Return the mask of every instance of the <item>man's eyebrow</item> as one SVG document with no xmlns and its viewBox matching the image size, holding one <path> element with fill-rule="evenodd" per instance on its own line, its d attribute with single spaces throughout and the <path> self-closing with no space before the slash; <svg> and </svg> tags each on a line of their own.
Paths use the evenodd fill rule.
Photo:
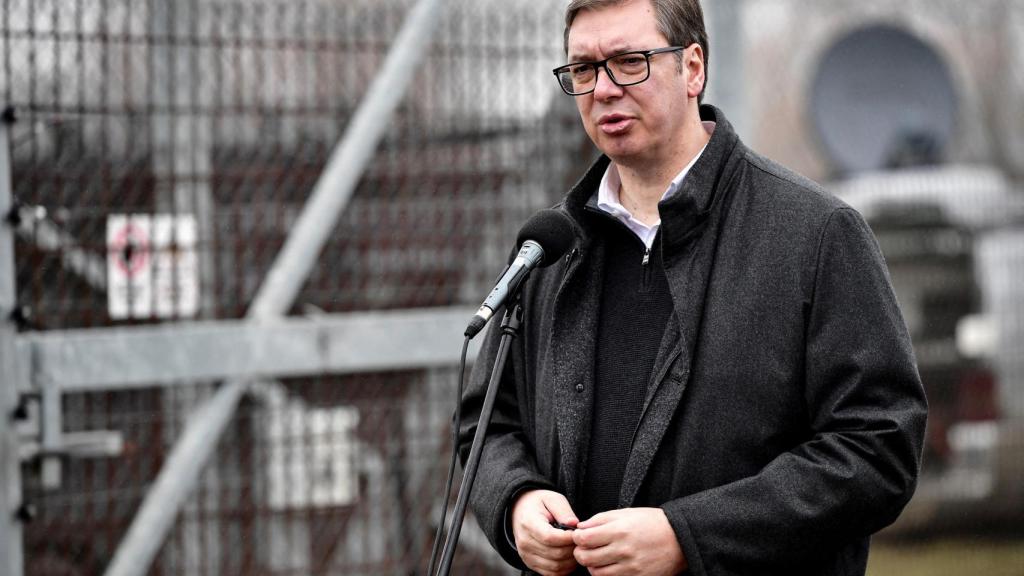
<svg viewBox="0 0 1024 576">
<path fill-rule="evenodd" d="M 581 53 L 570 53 L 567 59 L 567 62 L 572 63 L 577 62 L 581 62 L 594 61 L 595 59 L 591 57 L 589 52 L 583 52 Z"/>
<path fill-rule="evenodd" d="M 600 59 L 593 57 L 589 51 L 584 51 L 581 53 L 571 53 L 571 57 L 567 58 L 569 63 L 582 62 L 592 62 Z M 629 44 L 614 45 L 616 47 L 608 52 L 608 57 L 628 52 L 638 51 L 638 49 L 634 48 Z"/>
</svg>

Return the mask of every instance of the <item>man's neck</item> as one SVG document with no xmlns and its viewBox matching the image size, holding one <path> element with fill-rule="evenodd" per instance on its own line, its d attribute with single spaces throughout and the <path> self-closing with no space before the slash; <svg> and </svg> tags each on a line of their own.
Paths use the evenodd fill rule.
<svg viewBox="0 0 1024 576">
<path fill-rule="evenodd" d="M 688 124 L 686 133 L 680 140 L 680 145 L 675 147 L 663 158 L 652 158 L 633 161 L 626 159 L 615 161 L 621 182 L 619 193 L 619 201 L 637 219 L 647 225 L 652 225 L 660 220 L 658 204 L 672 181 L 679 173 L 704 148 L 710 137 L 698 117 L 695 122 Z"/>
</svg>

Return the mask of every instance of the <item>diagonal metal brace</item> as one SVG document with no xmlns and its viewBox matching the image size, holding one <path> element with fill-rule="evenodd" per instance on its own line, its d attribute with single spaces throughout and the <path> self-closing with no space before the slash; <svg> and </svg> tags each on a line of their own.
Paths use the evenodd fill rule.
<svg viewBox="0 0 1024 576">
<path fill-rule="evenodd" d="M 255 298 L 247 317 L 256 322 L 283 315 L 293 303 L 386 130 L 390 118 L 414 77 L 419 60 L 424 56 L 442 11 L 442 0 L 419 0 L 408 16 L 388 55 L 381 72 L 371 85 L 338 146 L 330 158 L 291 234 Z M 193 412 L 182 435 L 148 493 L 106 572 L 106 576 L 133 576 L 147 573 L 183 504 L 196 485 L 201 471 L 211 456 L 248 385 L 244 379 L 225 382 L 208 403 Z"/>
</svg>

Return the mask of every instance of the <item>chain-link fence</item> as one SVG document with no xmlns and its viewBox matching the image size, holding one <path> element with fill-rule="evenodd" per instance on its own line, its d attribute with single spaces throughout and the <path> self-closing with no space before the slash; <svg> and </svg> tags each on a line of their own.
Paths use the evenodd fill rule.
<svg viewBox="0 0 1024 576">
<path fill-rule="evenodd" d="M 59 2 L 7 0 L 4 4 L 4 99 L 19 115 L 14 130 L 14 183 L 16 198 L 36 216 L 21 228 L 18 285 L 22 301 L 34 310 L 34 324 L 41 329 L 108 325 L 104 278 L 111 215 L 179 216 L 197 230 L 187 249 L 197 254 L 200 301 L 195 315 L 220 318 L 241 317 L 381 62 L 408 10 L 410 2 L 235 2 L 198 0 L 177 2 Z M 525 214 L 554 202 L 570 177 L 561 150 L 579 147 L 579 137 L 541 70 L 558 59 L 557 7 L 497 11 L 488 3 L 452 3 L 404 102 L 321 259 L 325 263 L 307 285 L 298 302 L 329 312 L 468 303 L 494 272 L 465 264 L 494 259 L 479 246 L 505 243 Z M 121 256 L 129 268 L 146 255 L 130 235 Z"/>
<path fill-rule="evenodd" d="M 149 574 L 406 574 L 422 572 L 428 561 L 445 469 L 442 456 L 450 449 L 445 433 L 451 406 L 452 370 L 424 373 L 398 373 L 292 380 L 257 385 L 220 441 L 213 464 L 204 473 L 197 491 L 182 511 Z M 79 394 L 65 398 L 66 430 L 119 430 L 125 446 L 117 457 L 84 458 L 68 461 L 57 490 L 42 485 L 40 470 L 27 466 L 25 494 L 38 510 L 25 530 L 26 574 L 101 574 L 106 570 L 144 495 L 193 406 L 211 396 L 209 390 L 199 386 L 173 395 L 161 390 Z M 499 565 L 470 523 L 455 566 L 462 573 L 501 571 Z"/>
<path fill-rule="evenodd" d="M 0 0 L 0 97 L 17 119 L 10 129 L 12 181 L 17 204 L 16 287 L 22 333 L 243 318 L 410 11 L 412 0 Z M 738 21 L 717 23 L 713 30 L 741 47 L 742 68 L 712 74 L 711 103 L 716 83 L 742 92 L 734 114 L 741 134 L 754 148 L 825 182 L 869 215 L 887 255 L 934 407 L 920 504 L 913 503 L 893 535 L 977 534 L 991 529 L 1018 537 L 1009 557 L 1019 559 L 1022 511 L 1024 380 L 1019 342 L 1024 316 L 1022 226 L 1013 219 L 1023 172 L 1024 4 L 1015 0 L 977 2 L 819 2 L 751 0 L 736 2 Z M 561 62 L 561 0 L 450 0 L 407 93 L 289 314 L 314 318 L 337 313 L 473 305 L 486 293 L 526 216 L 557 201 L 593 155 L 569 98 L 563 97 L 548 70 Z M 242 403 L 153 565 L 153 574 L 410 574 L 426 566 L 443 479 L 455 374 L 449 367 L 340 375 L 327 373 L 257 383 Z M 100 574 L 107 568 L 142 500 L 197 405 L 215 393 L 216 381 L 156 386 L 141 380 L 127 389 L 68 393 L 61 396 L 62 433 L 117 432 L 119 443 L 112 449 L 55 460 L 38 451 L 22 465 L 23 492 L 36 517 L 23 528 L 26 574 Z M 813 122 L 815 82 L 829 49 L 850 32 L 873 25 L 898 26 L 925 40 L 947 64 L 959 105 L 951 139 L 939 159 L 947 166 L 865 181 L 843 170 Z M 457 573 L 497 573 L 504 569 L 471 525 L 463 534 Z M 46 408 L 29 402 L 29 428 Z M 982 210 L 966 217 L 956 198 Z"/>
<path fill-rule="evenodd" d="M 24 328 L 43 331 L 143 324 L 181 319 L 230 319 L 243 317 L 411 8 L 410 1 L 184 1 L 180 2 L 7 0 L 2 3 L 2 97 L 18 118 L 12 129 L 13 187 L 21 219 L 16 242 L 18 303 L 27 311 Z M 298 315 L 467 304 L 486 291 L 519 225 L 532 212 L 553 203 L 576 173 L 582 138 L 546 69 L 559 59 L 558 7 L 450 1 L 433 42 L 373 159 L 292 310 Z M 151 571 L 168 574 L 411 574 L 426 565 L 443 481 L 455 376 L 452 369 L 306 378 L 259 384 L 240 409 Z M 120 432 L 123 448 L 116 456 L 72 457 L 49 481 L 41 458 L 23 466 L 24 497 L 37 515 L 24 529 L 26 574 L 99 574 L 105 569 L 193 407 L 212 394 L 213 383 L 154 389 L 139 381 L 136 390 L 68 394 L 63 397 L 63 432 Z M 487 570 L 494 557 L 468 528 L 459 560 L 463 572 Z"/>
</svg>

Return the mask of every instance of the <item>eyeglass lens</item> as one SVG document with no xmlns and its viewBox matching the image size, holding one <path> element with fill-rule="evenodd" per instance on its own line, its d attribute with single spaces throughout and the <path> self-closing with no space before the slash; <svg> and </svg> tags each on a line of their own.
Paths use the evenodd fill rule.
<svg viewBox="0 0 1024 576">
<path fill-rule="evenodd" d="M 646 79 L 649 72 L 648 59 L 643 53 L 628 53 L 616 56 L 608 60 L 604 66 L 611 80 L 618 85 L 623 86 L 639 83 Z M 575 94 L 585 93 L 594 89 L 596 85 L 598 64 L 590 63 L 580 63 L 560 71 L 558 75 L 560 83 L 566 91 Z"/>
</svg>

